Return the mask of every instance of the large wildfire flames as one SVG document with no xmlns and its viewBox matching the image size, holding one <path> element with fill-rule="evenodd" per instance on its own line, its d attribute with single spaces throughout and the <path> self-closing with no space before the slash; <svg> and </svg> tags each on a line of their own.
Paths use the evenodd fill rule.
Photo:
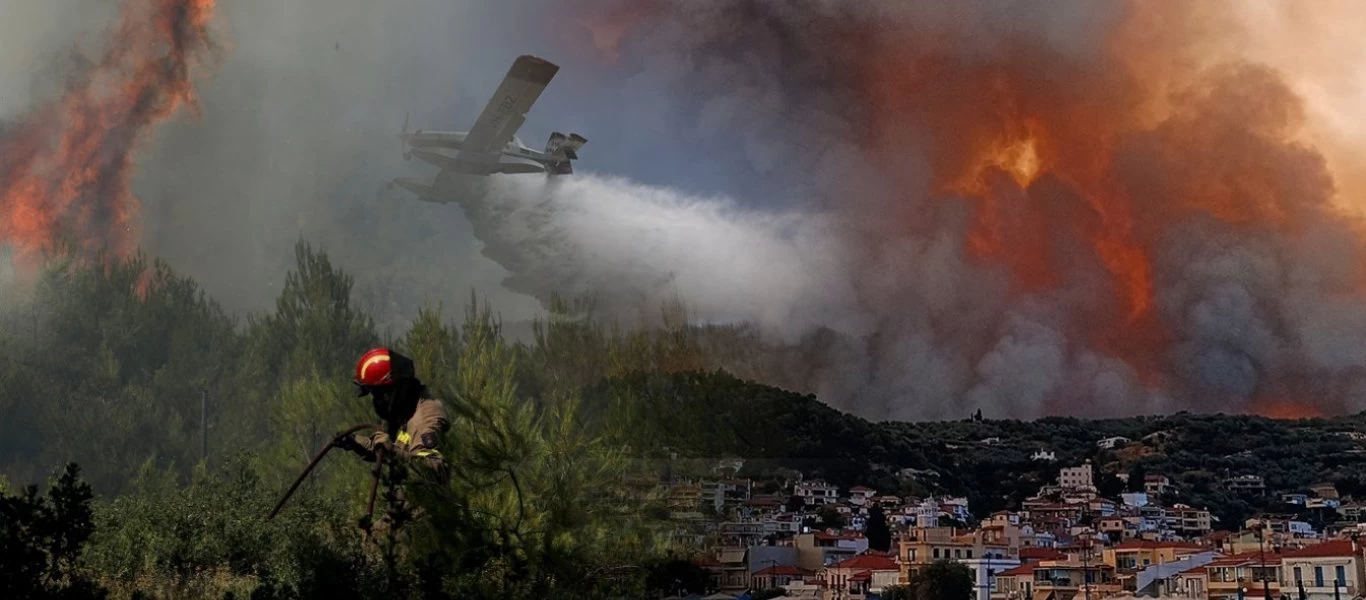
<svg viewBox="0 0 1366 600">
<path fill-rule="evenodd" d="M 33 267 L 43 254 L 62 246 L 87 256 L 109 251 L 121 255 L 131 252 L 138 243 L 137 213 L 139 205 L 130 188 L 135 152 L 154 126 L 182 108 L 198 109 L 190 75 L 202 51 L 210 47 L 208 28 L 215 0 L 131 0 L 122 8 L 120 20 L 110 33 L 107 48 L 97 60 L 68 75 L 66 90 L 61 96 L 0 129 L 0 245 L 10 246 L 15 262 L 22 267 Z"/>
<path fill-rule="evenodd" d="M 687 86 L 704 94 L 740 96 L 744 103 L 783 107 L 786 127 L 804 128 L 803 114 L 837 115 L 856 133 L 847 137 L 886 181 L 870 198 L 834 197 L 880 219 L 866 238 L 868 264 L 880 264 L 879 248 L 934 228 L 947 206 L 966 206 L 971 216 L 959 230 L 963 253 L 983 269 L 1009 273 L 1009 300 L 972 354 L 977 374 L 1021 336 L 1010 328 L 1012 306 L 1041 303 L 1066 316 L 1054 325 L 1071 350 L 1084 347 L 1124 361 L 1144 387 L 1205 409 L 1254 411 L 1279 417 L 1308 416 L 1363 406 L 1365 368 L 1310 339 L 1318 308 L 1366 303 L 1362 264 L 1366 242 L 1358 217 L 1347 214 L 1337 171 L 1361 171 L 1338 158 L 1362 153 L 1321 154 L 1304 100 L 1283 73 L 1243 55 L 1248 33 L 1233 17 L 1237 3 L 1063 2 L 1028 11 L 987 2 L 690 2 L 655 0 L 623 12 L 611 0 L 589 3 L 601 30 L 591 37 L 598 51 L 615 58 L 626 43 L 636 52 L 687 56 Z M 1326 22 L 1308 13 L 1336 10 L 1356 14 L 1352 5 L 1286 3 L 1284 19 L 1293 23 Z M 1042 412 L 1068 412 L 1086 399 L 1052 386 L 1042 400 Z M 1339 240 L 1313 260 L 1303 258 L 1320 235 Z M 1363 312 L 1353 309 L 1341 325 L 1360 332 Z M 938 321 L 936 331 L 964 327 Z"/>
</svg>

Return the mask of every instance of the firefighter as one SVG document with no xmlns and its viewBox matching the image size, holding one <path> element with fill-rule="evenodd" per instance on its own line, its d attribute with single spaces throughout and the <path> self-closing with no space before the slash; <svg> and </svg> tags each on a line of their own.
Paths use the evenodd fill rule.
<svg viewBox="0 0 1366 600">
<path fill-rule="evenodd" d="M 375 462 L 376 450 L 383 449 L 384 459 L 395 458 L 409 466 L 425 480 L 444 486 L 450 480 L 449 468 L 439 450 L 440 438 L 450 425 L 441 401 L 427 397 L 427 389 L 416 376 L 412 360 L 387 348 L 380 347 L 367 352 L 357 361 L 354 382 L 359 397 L 370 396 L 374 410 L 383 421 L 383 427 L 368 436 L 358 434 L 338 439 L 338 445 L 359 455 L 368 462 Z"/>
</svg>

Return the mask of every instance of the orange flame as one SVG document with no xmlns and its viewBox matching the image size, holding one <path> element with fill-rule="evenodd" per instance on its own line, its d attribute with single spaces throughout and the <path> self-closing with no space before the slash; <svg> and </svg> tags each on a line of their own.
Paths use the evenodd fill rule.
<svg viewBox="0 0 1366 600">
<path fill-rule="evenodd" d="M 1112 4 L 1118 24 L 1100 27 L 1099 43 L 1080 50 L 1046 40 L 1028 26 L 1001 29 L 985 2 L 962 1 L 946 25 L 920 17 L 933 2 L 788 2 L 777 8 L 760 0 L 723 3 L 700 9 L 684 1 L 635 0 L 653 7 L 647 16 L 676 19 L 664 52 L 684 52 L 703 72 L 711 59 L 730 69 L 711 93 L 744 95 L 752 78 L 756 102 L 778 93 L 795 106 L 811 87 L 835 104 L 852 133 L 842 140 L 858 144 L 865 160 L 890 182 L 871 203 L 885 228 L 859 241 L 875 249 L 890 237 L 927 228 L 920 198 L 928 194 L 972 208 L 963 249 L 978 262 L 1009 272 L 1015 294 L 1080 290 L 1066 333 L 1133 366 L 1147 385 L 1162 386 L 1171 369 L 1178 316 L 1157 314 L 1159 285 L 1165 252 L 1176 227 L 1197 220 L 1295 245 L 1310 224 L 1332 220 L 1358 230 L 1357 251 L 1343 261 L 1366 265 L 1366 229 L 1354 216 L 1332 213 L 1343 201 L 1341 190 L 1362 190 L 1361 146 L 1349 147 L 1353 132 L 1366 131 L 1366 112 L 1343 116 L 1357 105 L 1346 92 L 1319 99 L 1334 87 L 1303 82 L 1315 72 L 1334 77 L 1362 63 L 1342 58 L 1360 47 L 1358 29 L 1366 14 L 1347 1 L 1287 4 L 1282 11 L 1300 38 L 1259 45 L 1248 42 L 1257 28 L 1235 20 L 1245 4 L 1230 0 L 1195 3 L 1158 3 L 1129 0 Z M 620 4 L 596 13 L 593 44 L 611 58 L 640 19 L 623 19 Z M 1332 50 L 1303 42 L 1326 25 L 1334 26 Z M 1316 404 L 1266 403 L 1266 411 L 1302 414 Z M 1366 268 L 1356 273 L 1355 301 L 1366 296 Z M 1357 123 L 1357 127 L 1326 136 L 1324 123 Z M 1264 62 L 1290 70 L 1288 74 L 1260 66 Z M 1316 113 L 1340 118 L 1311 122 Z M 1306 56 L 1316 65 L 1295 70 Z M 930 182 L 920 180 L 927 162 Z M 744 73 L 748 67 L 776 72 Z"/>
<path fill-rule="evenodd" d="M 595 10 L 586 11 L 575 20 L 583 32 L 588 33 L 588 39 L 598 55 L 612 63 L 621 57 L 621 48 L 628 34 L 652 12 L 647 0 L 638 0 L 630 2 L 614 2 L 600 6 Z"/>
<path fill-rule="evenodd" d="M 1319 407 L 1311 403 L 1291 400 L 1273 400 L 1256 401 L 1249 409 L 1252 414 L 1278 420 L 1293 420 L 1319 418 L 1325 416 L 1324 411 Z"/>
<path fill-rule="evenodd" d="M 208 30 L 215 0 L 131 0 L 122 7 L 119 21 L 111 31 L 109 46 L 99 60 L 71 79 L 63 96 L 23 117 L 8 130 L 0 130 L 0 244 L 12 247 L 14 261 L 22 268 L 32 268 L 44 253 L 65 242 L 88 257 L 105 250 L 124 257 L 136 247 L 139 235 L 136 216 L 140 205 L 129 186 L 134 166 L 133 156 L 153 127 L 185 106 L 198 113 L 190 72 L 202 51 L 211 47 Z"/>
</svg>

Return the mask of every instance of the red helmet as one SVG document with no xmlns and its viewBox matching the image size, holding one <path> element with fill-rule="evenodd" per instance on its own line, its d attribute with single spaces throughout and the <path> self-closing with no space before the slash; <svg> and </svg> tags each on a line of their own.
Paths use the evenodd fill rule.
<svg viewBox="0 0 1366 600">
<path fill-rule="evenodd" d="M 363 354 L 357 363 L 354 381 L 358 386 L 376 386 L 389 384 L 393 382 L 392 363 L 391 354 L 388 348 L 381 347 L 373 349 Z"/>
<path fill-rule="evenodd" d="M 372 388 L 394 384 L 397 380 L 415 377 L 413 362 L 406 357 L 385 347 L 379 347 L 371 350 L 362 355 L 357 363 L 353 383 L 358 387 L 358 396 L 364 396 L 370 393 Z"/>
</svg>

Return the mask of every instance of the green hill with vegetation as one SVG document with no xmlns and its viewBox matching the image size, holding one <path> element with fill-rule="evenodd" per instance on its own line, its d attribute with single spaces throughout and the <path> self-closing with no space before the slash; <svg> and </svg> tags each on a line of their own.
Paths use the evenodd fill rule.
<svg viewBox="0 0 1366 600">
<path fill-rule="evenodd" d="M 1333 483 L 1341 494 L 1358 496 L 1366 491 L 1366 443 L 1352 438 L 1366 429 L 1366 414 L 1294 421 L 1248 416 L 1182 414 L 1103 420 L 1052 417 L 1032 421 L 971 419 L 948 422 L 871 422 L 833 410 L 812 396 L 793 393 L 715 373 L 633 374 L 593 386 L 586 396 L 605 406 L 630 406 L 633 439 L 649 441 L 640 447 L 670 447 L 684 457 L 741 457 L 752 461 L 748 473 L 761 476 L 772 467 L 794 468 L 844 486 L 869 485 L 887 493 L 918 495 L 940 493 L 967 496 L 976 515 L 1016 507 L 1046 484 L 1056 482 L 1059 467 L 1092 462 L 1097 470 L 1097 486 L 1112 498 L 1127 489 L 1118 474 L 1140 484 L 1146 473 L 1169 476 L 1177 493 L 1164 500 L 1209 508 L 1225 528 L 1237 529 L 1245 518 L 1257 512 L 1295 513 L 1272 492 L 1301 492 L 1318 483 Z M 1244 474 L 1263 476 L 1268 493 L 1257 497 L 1227 491 L 1224 479 Z M 1113 449 L 1101 449 L 1096 442 L 1113 436 L 1131 440 Z M 1055 452 L 1056 463 L 1032 459 L 1038 450 Z M 1305 514 L 1319 523 L 1333 520 L 1333 515 Z"/>
<path fill-rule="evenodd" d="M 728 458 L 745 458 L 740 475 L 758 477 L 770 491 L 795 473 L 907 495 L 964 494 L 977 514 L 1015 506 L 1056 477 L 1058 467 L 1092 460 L 1106 494 L 1122 491 L 1117 473 L 1163 473 L 1173 479 L 1181 501 L 1210 507 L 1227 528 L 1254 511 L 1283 510 L 1269 497 L 1240 497 L 1222 488 L 1226 475 L 1261 474 L 1270 489 L 1292 491 L 1329 481 L 1345 494 L 1361 494 L 1366 457 L 1353 437 L 1366 423 L 1362 416 L 1289 422 L 1237 416 L 1178 415 L 1136 419 L 876 423 L 839 412 L 811 397 L 738 378 L 716 369 L 760 353 L 745 329 L 689 327 L 681 310 L 666 311 L 655 329 L 624 331 L 598 323 L 588 302 L 556 302 L 527 341 L 511 341 L 490 308 L 472 299 L 457 317 L 431 305 L 402 331 L 384 334 L 352 300 L 352 279 L 321 252 L 302 242 L 273 309 L 236 319 L 167 265 L 141 258 L 52 261 L 28 287 L 0 297 L 0 597 L 98 597 L 101 589 L 116 598 L 468 597 L 582 598 L 647 595 L 693 548 L 671 537 L 658 496 L 638 483 Z M 372 345 L 389 344 L 413 357 L 426 382 L 455 416 L 443 445 L 456 477 L 405 535 L 365 537 L 355 525 L 367 499 L 367 468 L 349 456 L 330 457 L 281 516 L 266 522 L 264 514 L 309 458 L 335 431 L 374 418 L 348 384 L 353 359 Z M 1136 440 L 1114 451 L 1098 449 L 1096 440 L 1113 435 Z M 1040 448 L 1056 452 L 1056 464 L 1031 460 Z"/>
</svg>

